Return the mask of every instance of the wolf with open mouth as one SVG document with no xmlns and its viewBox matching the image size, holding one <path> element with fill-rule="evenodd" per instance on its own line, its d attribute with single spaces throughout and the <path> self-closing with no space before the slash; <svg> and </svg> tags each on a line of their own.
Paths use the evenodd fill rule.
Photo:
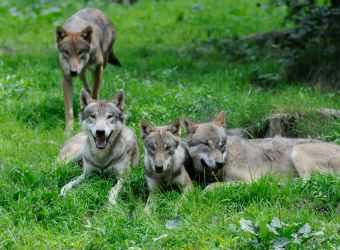
<svg viewBox="0 0 340 250">
<path fill-rule="evenodd" d="M 125 119 L 124 106 L 125 95 L 123 90 L 119 90 L 114 98 L 108 101 L 92 99 L 90 95 L 86 90 L 82 90 L 80 96 L 80 105 L 81 109 L 80 116 L 80 121 L 83 131 L 72 138 L 64 145 L 57 159 L 66 162 L 77 160 L 82 157 L 83 168 L 83 172 L 79 177 L 65 185 L 60 192 L 63 197 L 71 188 L 85 180 L 86 176 L 92 172 L 114 174 L 118 180 L 116 185 L 112 188 L 109 194 L 109 201 L 114 205 L 116 202 L 118 194 L 123 184 L 122 176 L 129 174 L 131 161 L 137 167 L 139 160 L 139 153 L 137 141 L 133 131 L 124 124 Z"/>
<path fill-rule="evenodd" d="M 255 139 L 246 139 L 235 136 L 227 136 L 226 123 L 226 116 L 224 112 L 220 112 L 213 121 L 199 124 L 193 122 L 187 118 L 182 119 L 186 135 L 186 141 L 193 164 L 193 168 L 187 170 L 193 180 L 202 180 L 206 183 L 215 183 L 241 181 L 250 182 L 259 178 L 269 172 L 275 175 L 288 176 L 299 176 L 305 179 L 309 177 L 313 172 L 318 172 L 336 174 L 340 174 L 340 146 L 335 144 L 315 140 L 299 138 L 286 138 L 278 136 L 273 138 Z M 219 185 L 210 185 L 211 188 Z"/>
</svg>

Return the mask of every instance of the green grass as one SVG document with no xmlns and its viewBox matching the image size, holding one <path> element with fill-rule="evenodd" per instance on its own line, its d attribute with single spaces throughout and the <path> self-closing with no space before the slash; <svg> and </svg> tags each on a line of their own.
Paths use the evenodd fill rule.
<svg viewBox="0 0 340 250">
<path fill-rule="evenodd" d="M 0 3 L 0 226 L 0 248 L 60 248 L 64 249 L 77 248 L 121 248 L 138 247 L 148 249 L 178 248 L 193 249 L 252 249 L 271 248 L 277 240 L 289 239 L 289 249 L 310 248 L 333 249 L 340 245 L 339 228 L 339 180 L 334 177 L 317 175 L 304 184 L 300 179 L 284 181 L 269 176 L 249 185 L 241 183 L 210 193 L 204 193 L 199 185 L 176 213 L 175 209 L 181 195 L 173 191 L 160 194 L 156 200 L 156 208 L 152 215 L 147 215 L 143 211 L 147 196 L 142 165 L 132 171 L 130 186 L 124 188 L 117 207 L 108 211 L 107 194 L 115 178 L 94 176 L 70 192 L 66 198 L 58 197 L 60 188 L 70 180 L 80 174 L 81 168 L 73 165 L 55 165 L 54 160 L 65 140 L 62 90 L 60 86 L 61 76 L 55 44 L 54 28 L 84 4 L 67 0 L 57 6 L 54 1 L 27 1 L 18 5 L 6 0 Z M 143 116 L 156 124 L 168 124 L 172 119 L 186 115 L 197 121 L 208 121 L 220 110 L 228 111 L 227 124 L 228 128 L 252 126 L 263 123 L 266 117 L 277 111 L 293 112 L 307 112 L 314 108 L 340 108 L 340 93 L 335 91 L 326 93 L 316 86 L 308 86 L 299 82 L 277 84 L 265 87 L 252 84 L 249 80 L 254 71 L 269 72 L 279 72 L 280 66 L 274 59 L 231 61 L 228 54 L 210 46 L 205 46 L 206 41 L 222 40 L 282 27 L 284 9 L 266 8 L 256 8 L 256 1 L 241 0 L 161 1 L 140 0 L 137 4 L 130 6 L 111 4 L 106 1 L 89 1 L 90 5 L 102 9 L 117 26 L 118 38 L 115 47 L 116 54 L 123 64 L 123 68 L 106 67 L 101 92 L 101 98 L 110 98 L 118 88 L 124 88 L 126 94 L 127 124 L 134 129 L 140 142 L 139 121 Z M 296 125 L 297 134 L 310 137 L 318 137 L 331 141 L 339 141 L 340 121 L 333 119 L 321 119 L 312 115 L 306 117 Z M 276 216 L 289 225 L 277 229 L 277 235 L 269 230 L 267 226 Z M 75 111 L 79 111 L 78 95 L 82 85 L 77 80 L 74 84 Z M 307 222 L 311 227 L 311 232 L 293 237 Z M 171 231 L 165 225 L 169 220 L 182 223 L 180 227 Z M 241 227 L 244 220 L 253 221 L 249 231 Z M 323 235 L 312 235 L 321 231 Z"/>
</svg>

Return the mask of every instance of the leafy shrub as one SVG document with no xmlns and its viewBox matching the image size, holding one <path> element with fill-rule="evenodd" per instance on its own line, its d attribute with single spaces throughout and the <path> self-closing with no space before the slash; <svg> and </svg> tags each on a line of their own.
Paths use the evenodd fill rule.
<svg viewBox="0 0 340 250">
<path fill-rule="evenodd" d="M 286 6 L 287 12 L 285 19 L 286 23 L 293 25 L 289 38 L 284 44 L 286 60 L 284 60 L 288 65 L 289 72 L 293 73 L 293 75 L 299 74 L 316 81 L 325 80 L 333 82 L 339 82 L 340 76 L 337 71 L 337 66 L 340 59 L 340 46 L 339 42 L 340 36 L 340 0 L 325 1 L 307 0 L 270 0 L 271 3 L 278 6 Z"/>
</svg>

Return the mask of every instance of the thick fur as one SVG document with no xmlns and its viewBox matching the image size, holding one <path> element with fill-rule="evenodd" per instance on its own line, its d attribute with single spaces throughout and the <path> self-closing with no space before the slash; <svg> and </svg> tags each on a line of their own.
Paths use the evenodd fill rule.
<svg viewBox="0 0 340 250">
<path fill-rule="evenodd" d="M 82 155 L 83 171 L 82 175 L 64 186 L 61 191 L 61 195 L 64 196 L 72 188 L 84 180 L 88 174 L 92 172 L 114 174 L 118 180 L 116 186 L 110 190 L 109 200 L 112 204 L 116 204 L 117 196 L 123 184 L 122 177 L 129 174 L 131 161 L 134 165 L 138 165 L 139 157 L 138 145 L 134 134 L 131 129 L 124 125 L 124 121 L 125 117 L 123 112 L 125 95 L 122 90 L 118 91 L 116 97 L 109 101 L 98 100 L 98 101 L 92 99 L 86 90 L 82 90 L 80 98 L 81 104 L 81 110 L 80 119 L 83 131 L 72 138 L 64 145 L 59 154 L 58 159 L 67 162 L 79 160 Z"/>
<path fill-rule="evenodd" d="M 235 136 L 227 137 L 225 126 L 225 112 L 220 112 L 217 116 L 214 121 L 200 124 L 196 124 L 185 118 L 183 122 L 186 134 L 186 141 L 189 148 L 189 152 L 194 164 L 194 173 L 191 177 L 196 179 L 200 179 L 210 183 L 218 181 L 243 181 L 250 182 L 259 178 L 269 172 L 278 175 L 290 176 L 295 175 L 307 178 L 314 172 L 329 172 L 335 174 L 340 172 L 340 146 L 330 143 L 306 139 L 292 139 L 279 137 L 260 139 L 244 139 Z"/>
<path fill-rule="evenodd" d="M 147 186 L 150 194 L 148 200 L 145 210 L 149 211 L 151 204 L 151 200 L 154 193 L 159 189 L 168 187 L 174 184 L 184 188 L 185 192 L 192 188 L 192 182 L 186 170 L 186 166 L 190 164 L 190 160 L 185 143 L 181 143 L 180 132 L 181 123 L 179 118 L 172 122 L 172 125 L 157 127 L 144 120 L 141 121 L 141 132 L 143 140 L 144 150 L 144 166 L 146 177 Z"/>
<path fill-rule="evenodd" d="M 66 164 L 72 162 L 81 162 L 83 158 L 84 152 L 85 147 L 84 147 L 87 142 L 88 138 L 87 134 L 84 132 L 79 132 L 74 136 L 67 141 L 62 147 L 57 157 L 56 161 L 61 163 L 65 163 Z"/>
<path fill-rule="evenodd" d="M 110 20 L 102 13 L 99 10 L 87 8 L 79 11 L 70 17 L 63 25 L 56 28 L 56 40 L 58 49 L 60 53 L 60 63 L 64 78 L 63 81 L 64 99 L 65 109 L 66 129 L 71 130 L 74 122 L 72 100 L 72 77 L 79 75 L 87 91 L 92 94 L 92 98 L 97 99 L 99 95 L 99 91 L 103 70 L 108 62 L 115 65 L 120 66 L 120 63 L 114 54 L 112 49 L 116 35 L 115 30 Z M 92 70 L 94 82 L 92 92 L 87 82 L 86 75 L 87 69 Z"/>
</svg>

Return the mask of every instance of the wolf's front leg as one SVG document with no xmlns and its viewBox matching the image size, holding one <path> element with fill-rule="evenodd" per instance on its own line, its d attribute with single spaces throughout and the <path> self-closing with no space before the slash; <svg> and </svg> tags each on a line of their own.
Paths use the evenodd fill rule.
<svg viewBox="0 0 340 250">
<path fill-rule="evenodd" d="M 80 74 L 79 76 L 80 78 L 83 83 L 83 85 L 86 91 L 91 94 L 92 91 L 91 90 L 88 84 L 86 76 L 86 69 L 83 69 L 83 70 Z"/>
<path fill-rule="evenodd" d="M 123 161 L 120 162 L 115 165 L 113 171 L 117 179 L 117 182 L 115 186 L 110 190 L 109 195 L 109 201 L 113 206 L 117 204 L 117 201 L 118 195 L 123 185 L 123 181 L 124 182 L 130 183 L 129 177 L 130 169 L 131 155 L 128 154 Z"/>
<path fill-rule="evenodd" d="M 153 179 L 147 176 L 146 175 L 146 180 L 149 193 L 149 194 L 144 211 L 149 214 L 150 214 L 152 210 L 154 197 L 155 197 L 157 192 L 159 191 L 159 187 L 160 187 L 159 183 Z"/>
<path fill-rule="evenodd" d="M 103 65 L 101 63 L 95 70 L 93 76 L 94 81 L 93 85 L 92 96 L 93 99 L 98 99 L 99 95 L 99 90 L 102 78 L 103 69 Z"/>
<path fill-rule="evenodd" d="M 110 190 L 109 195 L 109 201 L 112 205 L 116 205 L 117 203 L 117 201 L 118 195 L 123 185 L 123 181 L 120 179 L 119 178 L 115 186 Z"/>
<path fill-rule="evenodd" d="M 185 196 L 188 192 L 192 190 L 193 186 L 191 179 L 188 174 L 184 168 L 183 166 L 182 173 L 175 179 L 175 183 L 180 186 L 183 187 L 183 196 Z"/>
<path fill-rule="evenodd" d="M 61 189 L 60 196 L 65 196 L 69 190 L 73 188 L 75 186 L 84 181 L 86 177 L 86 171 L 83 171 L 83 172 L 79 177 L 74 180 L 71 181 L 67 184 Z"/>
<path fill-rule="evenodd" d="M 70 76 L 68 76 L 64 75 L 63 84 L 64 103 L 65 121 L 66 126 L 65 131 L 65 132 L 68 137 L 71 133 L 73 129 L 74 121 L 73 107 L 72 92 L 72 80 Z"/>
<path fill-rule="evenodd" d="M 144 211 L 145 213 L 150 214 L 152 209 L 152 203 L 155 196 L 155 192 L 150 192 L 145 206 Z"/>
<path fill-rule="evenodd" d="M 181 196 L 179 201 L 176 206 L 176 212 L 178 211 L 179 207 L 180 206 L 185 202 L 187 201 L 187 196 L 190 191 L 192 191 L 193 187 L 193 185 L 191 179 L 185 169 L 184 170 L 183 168 L 182 173 L 177 180 L 178 184 L 179 185 L 183 187 L 183 192 Z"/>
</svg>

